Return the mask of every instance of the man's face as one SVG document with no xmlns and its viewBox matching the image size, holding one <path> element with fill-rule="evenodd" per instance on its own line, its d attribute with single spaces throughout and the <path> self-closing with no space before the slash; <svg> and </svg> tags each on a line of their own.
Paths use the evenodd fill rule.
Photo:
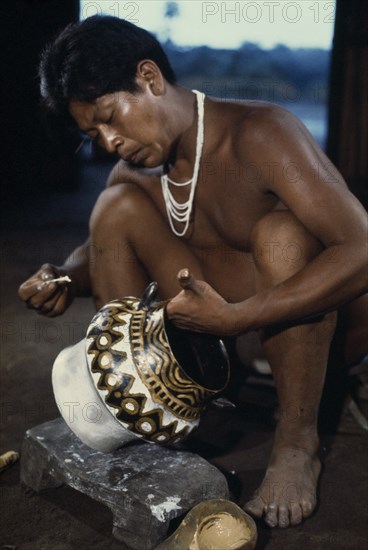
<svg viewBox="0 0 368 550">
<path fill-rule="evenodd" d="M 169 154 L 170 137 L 166 135 L 162 119 L 163 115 L 161 108 L 162 102 L 146 88 L 141 92 L 133 94 L 124 91 L 107 94 L 98 98 L 92 103 L 72 100 L 69 105 L 69 111 L 82 132 L 95 139 L 97 143 L 109 153 L 116 153 L 124 160 L 134 165 L 142 165 L 146 167 L 154 167 L 163 164 Z"/>
</svg>

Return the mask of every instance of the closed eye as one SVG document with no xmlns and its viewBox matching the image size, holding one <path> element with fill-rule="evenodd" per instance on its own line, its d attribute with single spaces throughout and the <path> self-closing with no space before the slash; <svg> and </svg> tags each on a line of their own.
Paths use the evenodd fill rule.
<svg viewBox="0 0 368 550">
<path fill-rule="evenodd" d="M 112 111 L 110 116 L 109 119 L 104 123 L 106 124 L 110 124 L 112 122 L 114 114 L 114 111 Z"/>
</svg>

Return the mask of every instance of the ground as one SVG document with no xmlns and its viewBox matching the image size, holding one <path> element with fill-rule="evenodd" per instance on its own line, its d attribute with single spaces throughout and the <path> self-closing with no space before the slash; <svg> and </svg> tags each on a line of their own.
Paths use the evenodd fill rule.
<svg viewBox="0 0 368 550">
<path fill-rule="evenodd" d="M 27 429 L 58 416 L 51 385 L 51 369 L 54 358 L 62 348 L 81 339 L 94 311 L 90 299 L 81 299 L 62 317 L 52 320 L 43 318 L 26 309 L 16 296 L 17 286 L 45 260 L 58 262 L 86 236 L 86 218 L 97 189 L 91 184 L 90 189 L 82 188 L 79 193 L 50 197 L 33 209 L 25 200 L 16 213 L 6 213 L 8 227 L 2 234 L 1 329 L 1 382 L 0 453 L 13 449 L 20 451 L 24 434 Z M 258 550 L 368 550 L 368 494 L 367 447 L 368 435 L 345 410 L 336 430 L 322 434 L 321 449 L 324 468 L 319 490 L 320 504 L 313 516 L 300 526 L 284 530 L 272 530 L 257 522 L 259 533 Z M 69 488 L 64 487 L 36 495 L 19 483 L 19 462 L 0 475 L 1 506 L 0 549 L 37 550 L 124 550 L 124 546 L 111 536 L 111 513 L 103 506 Z M 271 446 L 275 409 L 274 387 L 256 380 L 237 391 L 237 408 L 223 409 L 209 407 L 197 435 L 187 444 L 221 469 L 227 476 L 234 500 L 242 506 L 261 480 Z M 367 412 L 366 402 L 359 402 L 360 407 Z"/>
</svg>

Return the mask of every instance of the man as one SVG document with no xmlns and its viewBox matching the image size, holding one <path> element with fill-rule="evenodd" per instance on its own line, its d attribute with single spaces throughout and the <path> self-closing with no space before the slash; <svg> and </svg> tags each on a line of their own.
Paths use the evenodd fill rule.
<svg viewBox="0 0 368 550">
<path fill-rule="evenodd" d="M 272 368 L 279 399 L 280 412 L 270 463 L 262 484 L 245 509 L 273 526 L 296 525 L 312 513 L 316 503 L 316 487 L 319 475 L 317 417 L 331 340 L 334 334 L 338 307 L 363 295 L 367 288 L 366 271 L 367 214 L 303 125 L 293 115 L 275 105 L 214 100 L 180 87 L 158 42 L 146 32 L 125 21 L 109 17 L 94 17 L 68 28 L 45 50 L 41 65 L 41 89 L 46 106 L 57 115 L 62 115 L 111 153 L 121 156 L 94 208 L 90 222 L 90 240 L 76 250 L 61 268 L 46 264 L 20 288 L 20 297 L 42 314 L 52 317 L 63 313 L 75 295 L 93 295 L 97 307 L 111 299 L 126 295 L 141 295 L 149 280 L 158 280 L 161 298 L 172 298 L 167 307 L 169 317 L 180 327 L 232 336 L 260 330 L 264 352 Z M 101 252 L 98 260 L 88 262 L 88 248 L 91 243 Z M 72 284 L 47 282 L 50 278 L 69 274 Z M 355 342 L 356 357 L 362 352 Z"/>
</svg>

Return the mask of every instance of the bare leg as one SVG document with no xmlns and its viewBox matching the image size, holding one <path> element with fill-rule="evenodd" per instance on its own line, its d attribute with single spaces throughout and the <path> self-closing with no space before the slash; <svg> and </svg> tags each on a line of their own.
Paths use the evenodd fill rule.
<svg viewBox="0 0 368 550">
<path fill-rule="evenodd" d="M 349 366 L 359 362 L 364 356 L 368 354 L 368 294 L 365 294 L 343 307 L 339 313 L 339 323 L 343 337 L 343 348 L 345 364 Z"/>
<path fill-rule="evenodd" d="M 245 509 L 257 517 L 263 517 L 270 526 L 285 527 L 298 524 L 313 512 L 316 504 L 316 489 L 321 465 L 317 456 L 318 444 L 317 424 L 318 410 L 322 392 L 330 345 L 336 327 L 336 313 L 331 313 L 311 322 L 285 327 L 272 327 L 263 331 L 262 336 L 264 352 L 271 366 L 279 399 L 279 418 L 274 440 L 273 450 L 264 480 L 251 501 L 246 504 Z M 289 212 L 275 212 L 262 219 L 255 231 L 255 262 L 257 286 L 259 290 L 278 284 L 298 271 L 320 251 L 320 245 Z"/>
<path fill-rule="evenodd" d="M 155 279 L 159 284 L 159 292 L 162 300 L 173 296 L 180 290 L 177 280 L 177 273 L 184 265 L 188 267 L 201 278 L 202 274 L 198 262 L 185 244 L 173 235 L 154 204 L 144 191 L 131 184 L 120 184 L 107 189 L 101 195 L 93 211 L 90 222 L 91 245 L 90 258 L 90 273 L 93 297 L 98 308 L 109 300 L 129 295 L 140 296 L 149 282 Z"/>
</svg>

